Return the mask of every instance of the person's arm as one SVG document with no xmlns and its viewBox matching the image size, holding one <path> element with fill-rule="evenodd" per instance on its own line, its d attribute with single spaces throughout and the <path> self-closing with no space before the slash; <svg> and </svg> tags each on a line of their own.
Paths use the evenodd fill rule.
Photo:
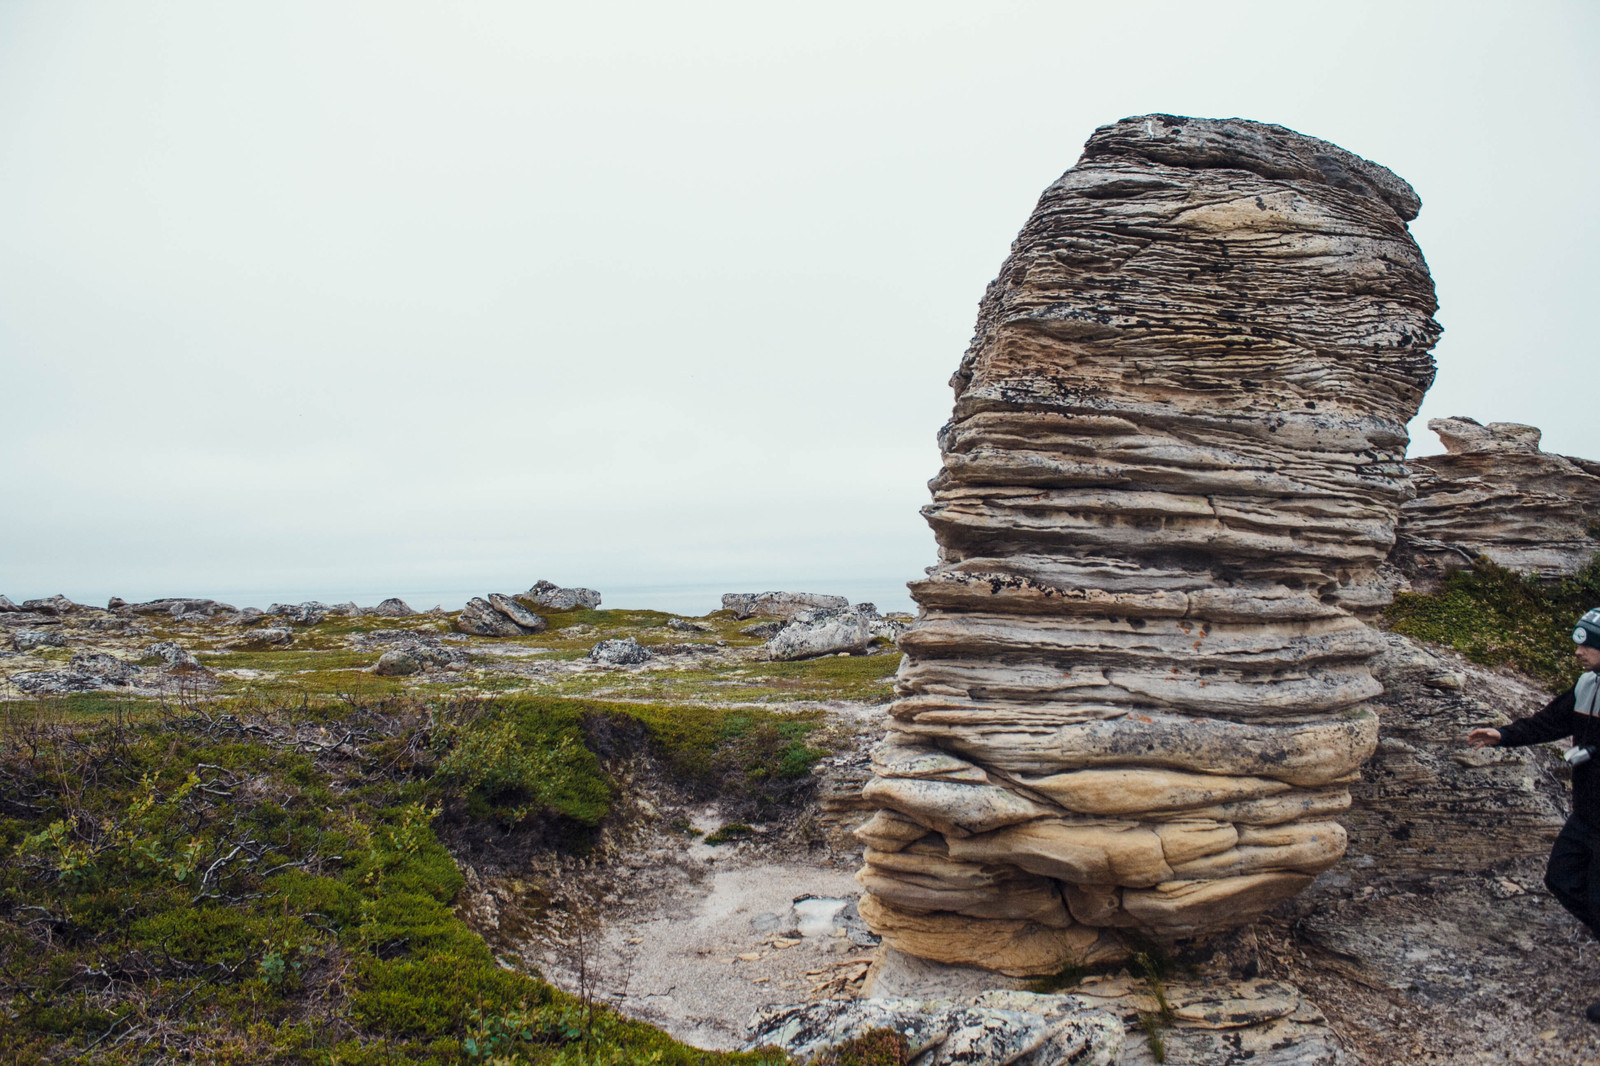
<svg viewBox="0 0 1600 1066">
<path fill-rule="evenodd" d="M 1576 724 L 1574 720 L 1575 699 L 1573 690 L 1568 690 L 1555 698 L 1543 709 L 1534 715 L 1513 722 L 1499 730 L 1500 736 L 1498 746 L 1523 746 L 1546 742 L 1572 735 Z"/>
</svg>

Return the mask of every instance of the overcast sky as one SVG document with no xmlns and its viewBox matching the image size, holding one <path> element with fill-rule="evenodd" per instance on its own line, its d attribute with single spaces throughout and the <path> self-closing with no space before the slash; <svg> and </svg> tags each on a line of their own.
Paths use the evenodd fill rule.
<svg viewBox="0 0 1600 1066">
<path fill-rule="evenodd" d="M 406 595 L 452 606 L 473 592 L 523 589 L 540 577 L 601 588 L 609 605 L 711 610 L 715 591 L 803 585 L 904 607 L 903 583 L 933 561 L 933 541 L 917 512 L 939 460 L 933 436 L 951 409 L 946 381 L 968 343 L 978 300 L 1038 197 L 1099 125 L 1145 112 L 1262 119 L 1329 140 L 1389 167 L 1416 186 L 1425 206 L 1412 228 L 1433 270 L 1441 303 L 1438 380 L 1413 428 L 1413 455 L 1439 451 L 1425 418 L 1453 415 L 1540 425 L 1548 450 L 1599 458 L 1593 313 L 1597 270 L 1597 5 L 1586 3 L 818 3 L 93 3 L 0 1 L 0 594 L 81 598 L 218 595 L 249 603 Z"/>
</svg>

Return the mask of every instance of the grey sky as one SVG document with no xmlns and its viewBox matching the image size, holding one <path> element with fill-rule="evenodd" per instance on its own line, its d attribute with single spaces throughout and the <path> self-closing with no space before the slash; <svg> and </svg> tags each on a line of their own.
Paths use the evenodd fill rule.
<svg viewBox="0 0 1600 1066">
<path fill-rule="evenodd" d="M 754 4 L 75 3 L 0 1 L 0 592 L 19 596 L 224 594 L 255 601 L 522 588 L 541 577 L 599 587 L 686 586 L 651 603 L 707 611 L 711 589 L 809 583 L 888 596 L 934 558 L 918 509 L 939 461 L 933 441 L 980 296 L 1037 197 L 1098 125 L 1148 111 L 1276 121 L 1390 166 L 1423 196 L 1415 233 L 1434 272 L 1446 331 L 1424 413 L 1539 424 L 1548 449 L 1594 457 L 1590 293 L 1597 281 L 1596 6 L 1584 3 Z M 1414 453 L 1439 450 L 1418 421 Z"/>
</svg>

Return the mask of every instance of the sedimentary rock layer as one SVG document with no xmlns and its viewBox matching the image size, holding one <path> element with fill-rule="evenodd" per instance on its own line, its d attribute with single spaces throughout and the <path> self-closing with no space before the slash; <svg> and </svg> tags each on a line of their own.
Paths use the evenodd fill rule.
<svg viewBox="0 0 1600 1066">
<path fill-rule="evenodd" d="M 952 380 L 956 409 L 939 438 L 945 461 L 924 512 L 939 541 L 939 563 L 910 587 L 923 611 L 905 635 L 891 727 L 864 795 L 880 809 L 858 833 L 867 844 L 862 913 L 898 950 L 1023 975 L 1120 954 L 1122 929 L 1171 940 L 1238 926 L 1302 887 L 1343 855 L 1347 785 L 1378 740 L 1369 658 L 1382 645 L 1361 620 L 1387 601 L 1376 571 L 1392 547 L 1397 511 L 1408 493 L 1405 428 L 1433 377 L 1434 294 L 1427 268 L 1406 227 L 1420 201 L 1394 174 L 1327 143 L 1260 123 L 1143 116 L 1097 130 L 1078 165 L 1047 189 L 982 302 L 974 341 Z"/>
<path fill-rule="evenodd" d="M 1480 424 L 1468 417 L 1429 420 L 1428 424 L 1447 449 L 1448 453 L 1409 460 L 1416 495 L 1403 506 L 1394 560 L 1421 589 L 1430 588 L 1451 571 L 1469 566 L 1480 555 L 1513 570 L 1551 579 L 1573 573 L 1589 562 L 1600 548 L 1600 463 L 1541 451 L 1538 428 L 1511 423 Z"/>
</svg>

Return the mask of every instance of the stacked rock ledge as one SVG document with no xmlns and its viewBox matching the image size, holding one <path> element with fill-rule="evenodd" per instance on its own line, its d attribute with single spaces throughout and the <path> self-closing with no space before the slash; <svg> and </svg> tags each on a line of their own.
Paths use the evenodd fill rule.
<svg viewBox="0 0 1600 1066">
<path fill-rule="evenodd" d="M 956 409 L 939 438 L 944 461 L 924 512 L 939 542 L 939 563 L 910 587 L 922 613 L 905 634 L 890 728 L 864 795 L 879 810 L 857 833 L 867 846 L 861 913 L 892 948 L 916 957 L 1025 976 L 1127 956 L 1124 933 L 1161 941 L 1207 936 L 1245 923 L 1302 889 L 1343 855 L 1348 787 L 1377 741 L 1377 720 L 1367 702 L 1381 692 L 1367 661 L 1383 645 L 1366 623 L 1390 596 L 1379 577 L 1408 488 L 1405 428 L 1433 377 L 1434 291 L 1426 266 L 1406 227 L 1420 204 L 1400 178 L 1333 145 L 1261 123 L 1147 115 L 1097 130 L 1078 165 L 1047 189 L 982 302 L 973 343 L 952 380 Z"/>
</svg>

